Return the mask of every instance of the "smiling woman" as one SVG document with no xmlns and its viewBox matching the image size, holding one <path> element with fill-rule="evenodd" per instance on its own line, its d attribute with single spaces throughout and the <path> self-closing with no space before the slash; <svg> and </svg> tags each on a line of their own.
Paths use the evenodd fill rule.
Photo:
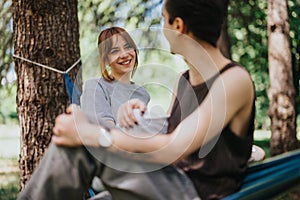
<svg viewBox="0 0 300 200">
<path fill-rule="evenodd" d="M 117 27 L 111 27 L 101 32 L 98 38 L 98 46 L 100 58 L 100 67 L 103 78 L 107 81 L 119 80 L 124 83 L 130 83 L 130 76 L 133 76 L 138 64 L 138 60 L 137 55 L 138 53 L 136 45 L 133 40 L 130 36 L 123 28 Z M 111 68 L 109 73 L 107 65 Z"/>
<path fill-rule="evenodd" d="M 112 27 L 102 31 L 98 38 L 98 47 L 100 62 L 100 69 L 102 74 L 102 78 L 93 79 L 86 81 L 81 101 L 81 105 L 84 112 L 89 116 L 89 120 L 96 124 L 100 124 L 100 120 L 104 120 L 116 126 L 117 114 L 120 105 L 129 100 L 135 98 L 137 98 L 147 104 L 150 100 L 150 96 L 144 88 L 135 84 L 131 79 L 138 65 L 138 54 L 137 47 L 130 35 L 122 28 L 118 27 Z M 101 181 L 94 177 L 93 186 L 93 190 L 100 191 L 104 189 L 101 185 L 97 184 Z M 115 179 L 121 173 L 117 174 L 109 168 L 105 168 L 106 174 Z M 101 180 L 107 185 L 111 185 L 110 181 L 111 179 L 105 181 Z M 131 179 L 128 175 L 126 179 Z"/>
<path fill-rule="evenodd" d="M 81 101 L 82 109 L 84 110 L 94 123 L 98 123 L 98 119 L 103 119 L 116 125 L 117 113 L 118 109 L 121 104 L 133 98 L 138 98 L 147 104 L 150 100 L 150 96 L 144 87 L 137 85 L 133 82 L 131 80 L 138 65 L 138 53 L 136 44 L 125 29 L 118 27 L 112 27 L 102 31 L 99 35 L 98 40 L 98 46 L 100 67 L 102 78 L 88 80 L 85 84 L 84 90 Z"/>
</svg>

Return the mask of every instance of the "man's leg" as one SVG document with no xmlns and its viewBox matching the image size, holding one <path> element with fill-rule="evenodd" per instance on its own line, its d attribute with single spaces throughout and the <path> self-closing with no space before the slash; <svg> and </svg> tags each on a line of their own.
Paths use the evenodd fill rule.
<svg viewBox="0 0 300 200">
<path fill-rule="evenodd" d="M 84 194 L 90 185 L 97 168 L 94 159 L 92 159 L 87 151 L 84 147 L 73 148 L 63 147 L 59 147 L 51 143 L 46 153 L 23 190 L 17 199 L 47 200 L 60 200 L 70 199 L 74 200 L 78 199 L 82 200 Z"/>
<path fill-rule="evenodd" d="M 100 177 L 106 188 L 111 194 L 114 200 L 158 200 L 196 200 L 200 199 L 191 180 L 182 172 L 178 169 L 172 166 L 164 167 L 160 165 L 152 163 L 135 162 L 134 160 L 128 159 L 112 154 L 108 154 L 105 161 L 107 166 L 102 168 L 101 174 L 99 173 Z"/>
</svg>

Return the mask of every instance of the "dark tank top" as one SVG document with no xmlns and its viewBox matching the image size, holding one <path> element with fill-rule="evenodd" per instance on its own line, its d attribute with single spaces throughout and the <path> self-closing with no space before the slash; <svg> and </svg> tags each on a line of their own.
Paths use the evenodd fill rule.
<svg viewBox="0 0 300 200">
<path fill-rule="evenodd" d="M 203 146 L 190 155 L 177 164 L 178 166 L 183 169 L 193 182 L 198 193 L 202 199 L 219 199 L 232 193 L 239 189 L 240 187 L 247 168 L 247 163 L 250 156 L 253 142 L 254 120 L 254 114 L 255 108 L 253 103 L 252 115 L 248 127 L 248 134 L 246 138 L 241 138 L 234 134 L 228 126 L 224 128 L 218 138 L 211 140 L 214 144 L 207 143 L 207 147 L 208 151 L 201 155 L 202 150 L 206 148 Z M 183 74 L 179 80 L 177 93 L 177 97 L 172 108 L 171 115 L 169 122 L 168 132 L 172 132 L 180 122 L 193 112 L 202 102 L 207 95 L 211 87 L 220 74 L 233 67 L 239 67 L 236 63 L 231 62 L 224 67 L 220 72 L 205 82 L 196 86 L 191 86 L 189 82 L 189 75 L 188 71 Z"/>
</svg>

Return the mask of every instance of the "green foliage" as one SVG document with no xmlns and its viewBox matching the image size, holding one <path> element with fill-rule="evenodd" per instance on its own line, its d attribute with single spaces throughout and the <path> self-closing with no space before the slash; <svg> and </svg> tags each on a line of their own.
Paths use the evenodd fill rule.
<svg viewBox="0 0 300 200">
<path fill-rule="evenodd" d="M 17 196 L 19 192 L 18 174 L 13 174 L 15 175 L 9 174 L 7 174 L 6 177 L 6 182 L 10 182 L 9 183 L 5 185 L 0 187 L 0 200 L 13 200 L 17 199 Z"/>
<path fill-rule="evenodd" d="M 263 140 L 256 140 L 255 139 L 254 144 L 260 147 L 264 150 L 265 154 L 266 154 L 265 157 L 268 158 L 270 157 L 270 143 L 269 139 L 265 139 Z"/>
<path fill-rule="evenodd" d="M 13 200 L 17 199 L 17 196 L 19 192 L 19 184 L 20 186 L 18 167 L 18 160 L 14 158 L 1 158 L 0 156 L 0 200 Z"/>
<path fill-rule="evenodd" d="M 256 128 L 261 129 L 268 129 L 270 121 L 267 115 L 269 103 L 267 93 L 269 86 L 268 63 L 268 44 L 267 21 L 267 1 L 263 0 L 248 0 L 246 1 L 230 0 L 229 18 L 228 16 L 229 24 L 229 33 L 232 45 L 232 58 L 246 67 L 251 74 L 255 84 L 257 100 L 256 103 Z M 290 25 L 290 32 L 292 48 L 294 73 L 294 81 L 297 93 L 297 107 L 300 111 L 299 96 L 299 54 L 300 50 L 299 29 L 300 24 L 299 17 L 300 13 L 299 0 L 289 0 L 289 11 L 290 17 L 289 21 Z"/>
<path fill-rule="evenodd" d="M 86 56 L 97 47 L 97 37 L 100 31 L 106 27 L 115 26 L 120 26 L 125 28 L 130 31 L 138 28 L 142 28 L 149 27 L 156 24 L 159 24 L 161 20 L 161 10 L 162 0 L 155 0 L 151 1 L 143 0 L 129 0 L 125 1 L 119 0 L 89 0 L 85 1 L 79 1 L 79 8 L 78 15 L 80 23 L 81 46 L 83 58 Z"/>
<path fill-rule="evenodd" d="M 12 23 L 12 4 L 11 0 L 2 0 L 0 4 L 0 36 L 1 34 L 0 41 L 0 89 L 9 82 L 7 75 L 9 71 L 13 68 L 12 64 L 12 48 L 13 44 Z"/>
<path fill-rule="evenodd" d="M 0 188 L 0 200 L 13 200 L 17 199 L 18 194 L 19 192 L 19 188 L 17 184 L 16 183 L 12 183 L 4 187 Z"/>
<path fill-rule="evenodd" d="M 290 33 L 291 41 L 292 61 L 293 67 L 294 83 L 296 91 L 296 105 L 297 113 L 300 113 L 300 90 L 299 86 L 300 76 L 300 31 L 299 26 L 300 28 L 300 22 L 299 18 L 300 14 L 300 1 L 298 0 L 289 0 L 288 3 L 289 9 L 289 13 Z"/>
<path fill-rule="evenodd" d="M 13 83 L 7 85 L 6 89 L 0 89 L 0 103 L 1 101 L 0 108 L 0 124 L 12 123 L 16 123 L 18 119 L 17 120 L 16 101 L 16 85 Z"/>
<path fill-rule="evenodd" d="M 266 115 L 269 102 L 267 95 L 267 91 L 269 87 L 268 64 L 267 27 L 266 15 L 267 11 L 267 2 L 262 0 L 255 1 L 253 0 L 247 1 L 230 1 L 230 6 L 228 19 L 229 23 L 229 34 L 231 38 L 232 48 L 232 58 L 247 68 L 251 75 L 255 84 L 257 100 L 256 103 L 256 128 L 267 128 L 269 121 Z"/>
</svg>

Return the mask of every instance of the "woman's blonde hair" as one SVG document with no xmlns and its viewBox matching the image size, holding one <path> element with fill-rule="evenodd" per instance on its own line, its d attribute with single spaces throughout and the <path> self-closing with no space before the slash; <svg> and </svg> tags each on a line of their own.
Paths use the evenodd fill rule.
<svg viewBox="0 0 300 200">
<path fill-rule="evenodd" d="M 108 73 L 107 66 L 106 66 L 108 55 L 110 52 L 112 48 L 113 43 L 112 42 L 112 36 L 117 35 L 119 35 L 124 38 L 125 41 L 134 49 L 136 56 L 136 58 L 131 76 L 131 78 L 134 74 L 138 65 L 138 59 L 137 54 L 138 56 L 138 51 L 137 47 L 135 43 L 131 37 L 125 29 L 118 27 L 111 27 L 101 31 L 101 32 L 98 37 L 98 48 L 100 59 L 100 68 L 102 76 L 105 80 L 109 81 L 113 81 L 114 77 Z"/>
</svg>

